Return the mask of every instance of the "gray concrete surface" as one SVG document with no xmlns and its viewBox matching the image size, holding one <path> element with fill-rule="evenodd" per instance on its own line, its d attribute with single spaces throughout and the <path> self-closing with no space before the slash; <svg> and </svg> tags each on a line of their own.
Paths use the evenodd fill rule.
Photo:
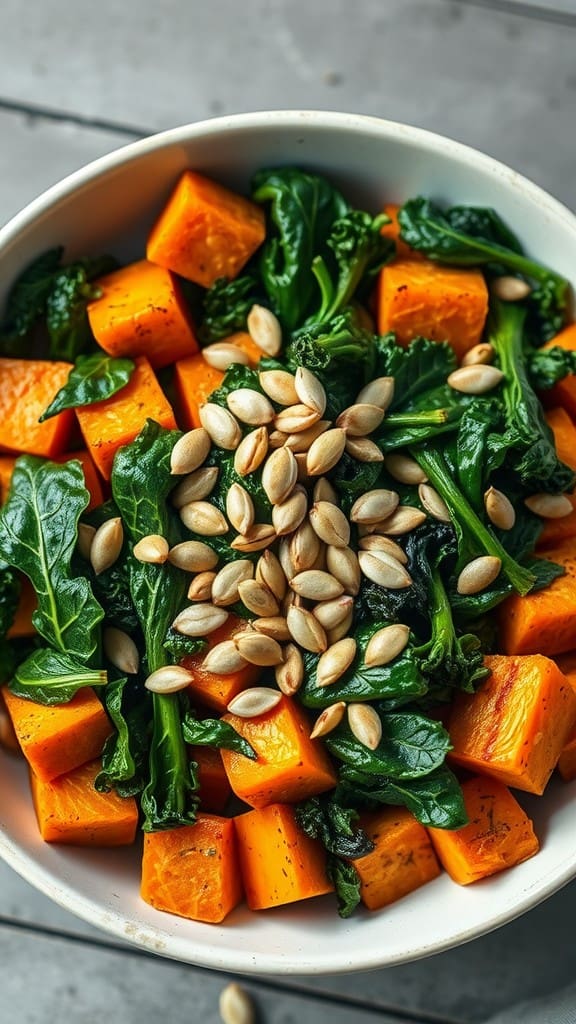
<svg viewBox="0 0 576 1024">
<path fill-rule="evenodd" d="M 48 185 L 84 163 L 141 134 L 220 113 L 271 107 L 316 107 L 372 113 L 438 130 L 489 152 L 528 174 L 570 205 L 576 206 L 574 166 L 576 127 L 576 0 L 358 0 L 354 6 L 344 0 L 244 0 L 213 0 L 208 5 L 197 0 L 126 0 L 121 4 L 36 0 L 30 5 L 4 0 L 0 14 L 0 224 Z M 424 962 L 355 977 L 252 980 L 247 984 L 257 1001 L 262 1024 L 319 1024 L 329 1018 L 336 1024 L 401 1024 L 472 1024 L 519 999 L 547 992 L 574 979 L 575 884 L 516 922 L 469 945 Z M 53 905 L 0 863 L 0 1024 L 50 1024 L 58 1018 L 76 1024 L 106 1020 L 151 1024 L 161 1016 L 168 1024 L 218 1021 L 217 1000 L 225 976 L 150 958 L 118 944 Z"/>
</svg>

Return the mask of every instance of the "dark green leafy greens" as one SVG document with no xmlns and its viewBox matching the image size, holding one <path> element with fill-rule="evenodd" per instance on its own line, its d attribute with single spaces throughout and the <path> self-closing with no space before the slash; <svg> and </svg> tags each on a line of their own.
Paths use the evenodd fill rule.
<svg viewBox="0 0 576 1024">
<path fill-rule="evenodd" d="M 197 719 L 190 709 L 183 720 L 183 733 L 185 741 L 190 744 L 232 750 L 254 761 L 257 756 L 251 746 L 230 724 L 218 719 Z"/>
<path fill-rule="evenodd" d="M 203 301 L 203 315 L 200 336 L 203 343 L 208 344 L 239 331 L 245 330 L 247 317 L 253 304 L 262 300 L 262 289 L 255 274 L 245 273 L 231 281 L 225 278 L 219 278 L 205 294 Z"/>
<path fill-rule="evenodd" d="M 101 792 L 107 792 L 114 788 L 120 796 L 128 797 L 137 795 L 142 791 L 146 780 L 146 767 L 149 738 L 150 710 L 148 701 L 141 688 L 129 681 L 124 677 L 109 680 L 104 693 L 104 697 L 106 709 L 115 729 L 114 733 L 106 740 L 102 756 L 102 767 L 95 781 L 95 788 Z"/>
<path fill-rule="evenodd" d="M 373 850 L 374 845 L 362 829 L 354 826 L 358 818 L 358 813 L 354 808 L 341 806 L 332 796 L 329 797 L 314 797 L 298 805 L 295 810 L 296 821 L 299 827 L 308 837 L 321 841 L 327 852 L 327 873 L 335 886 L 340 917 L 348 918 L 360 903 L 360 884 L 359 877 L 353 866 L 348 861 L 365 855 Z"/>
<path fill-rule="evenodd" d="M 104 353 L 95 353 L 90 355 L 81 355 L 77 357 L 75 364 L 69 375 L 67 383 L 61 388 L 40 418 L 40 423 L 67 409 L 71 409 L 105 400 L 123 388 L 129 381 L 135 366 L 131 359 L 113 358 Z"/>
<path fill-rule="evenodd" d="M 45 648 L 34 652 L 23 662 L 17 668 L 10 684 L 11 691 L 18 696 L 48 706 L 69 702 L 80 689 L 87 686 L 94 687 L 106 686 L 107 674 L 105 670 L 91 669 L 81 662 L 61 652 Z"/>
<path fill-rule="evenodd" d="M 336 758 L 370 776 L 387 777 L 394 779 L 412 779 L 427 775 L 442 764 L 450 745 L 449 736 L 441 724 L 415 712 L 395 712 L 381 715 L 382 727 L 382 737 L 376 749 L 372 750 L 360 743 L 353 735 L 348 725 L 343 723 L 325 737 L 326 746 Z"/>
<path fill-rule="evenodd" d="M 360 771 L 347 763 L 340 768 L 336 798 L 345 804 L 349 803 L 355 806 L 376 806 L 380 804 L 405 806 L 411 811 L 419 822 L 425 826 L 449 829 L 457 829 L 468 823 L 461 788 L 454 774 L 444 765 L 419 778 L 398 780 L 384 777 L 379 778 Z"/>
</svg>

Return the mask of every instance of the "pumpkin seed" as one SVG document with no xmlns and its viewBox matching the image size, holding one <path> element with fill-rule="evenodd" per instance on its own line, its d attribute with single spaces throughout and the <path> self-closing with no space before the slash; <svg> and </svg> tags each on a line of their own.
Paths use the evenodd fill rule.
<svg viewBox="0 0 576 1024">
<path fill-rule="evenodd" d="M 353 609 L 353 598 L 348 595 L 342 595 L 337 598 L 325 600 L 317 603 L 312 610 L 312 614 L 320 623 L 327 632 L 335 628 L 340 625 Z"/>
<path fill-rule="evenodd" d="M 320 539 L 329 545 L 343 548 L 348 546 L 350 538 L 350 523 L 342 511 L 330 502 L 320 501 L 313 504 L 309 514 L 309 520 L 314 531 Z"/>
<path fill-rule="evenodd" d="M 210 366 L 224 373 L 232 364 L 249 365 L 250 361 L 248 355 L 238 346 L 232 343 L 219 341 L 211 344 L 205 347 L 201 350 L 204 361 Z"/>
<path fill-rule="evenodd" d="M 283 655 L 284 661 L 275 667 L 275 680 L 281 692 L 290 697 L 299 690 L 303 682 L 304 676 L 304 665 L 302 655 L 299 647 L 292 643 L 288 643 L 284 648 Z"/>
<path fill-rule="evenodd" d="M 408 558 L 406 554 L 398 544 L 393 541 L 388 537 L 381 535 L 373 534 L 359 539 L 359 549 L 373 552 L 378 551 L 383 551 L 404 565 L 408 565 Z"/>
<path fill-rule="evenodd" d="M 212 673 L 216 675 L 227 675 L 234 674 L 244 668 L 247 664 L 246 660 L 241 656 L 233 640 L 228 640 L 220 643 L 211 648 L 204 659 L 201 666 L 204 671 Z"/>
<path fill-rule="evenodd" d="M 462 393 L 480 395 L 492 390 L 502 382 L 504 375 L 501 370 L 491 365 L 474 364 L 462 366 L 450 374 L 447 379 L 448 386 Z"/>
<path fill-rule="evenodd" d="M 336 426 L 345 430 L 349 436 L 364 436 L 373 432 L 380 424 L 384 417 L 384 411 L 380 406 L 366 403 L 355 404 L 345 409 L 338 417 L 336 421 Z"/>
<path fill-rule="evenodd" d="M 331 426 L 331 421 L 327 420 L 319 420 L 310 427 L 300 432 L 293 432 L 286 435 L 285 443 L 286 447 L 290 448 L 295 454 L 303 454 L 307 453 L 311 445 L 319 436 L 327 431 Z"/>
<path fill-rule="evenodd" d="M 328 472 L 337 465 L 345 449 L 346 441 L 346 432 L 340 428 L 333 428 L 323 433 L 313 441 L 307 453 L 306 460 L 306 469 L 309 476 L 319 476 Z"/>
<path fill-rule="evenodd" d="M 448 523 L 452 521 L 449 510 L 445 502 L 434 488 L 428 484 L 420 484 L 418 488 L 418 494 L 421 502 L 424 508 L 431 516 L 439 521 Z"/>
<path fill-rule="evenodd" d="M 247 579 L 241 581 L 238 586 L 238 590 L 239 598 L 248 610 L 261 617 L 266 616 L 275 616 L 279 614 L 279 605 L 276 599 L 270 590 L 262 583 L 254 579 Z"/>
<path fill-rule="evenodd" d="M 360 568 L 357 555 L 352 549 L 346 546 L 342 547 L 338 546 L 328 545 L 326 552 L 326 562 L 328 571 L 343 585 L 345 593 L 355 596 L 359 593 L 361 578 Z"/>
<path fill-rule="evenodd" d="M 256 566 L 256 579 L 267 587 L 274 595 L 278 601 L 282 601 L 285 595 L 287 587 L 287 580 L 280 562 L 274 553 L 268 549 L 263 554 L 259 559 Z"/>
<path fill-rule="evenodd" d="M 248 553 L 260 550 L 268 546 L 275 541 L 276 537 L 275 531 L 271 525 L 266 523 L 262 524 L 256 523 L 248 530 L 246 534 L 237 536 L 231 543 L 230 547 L 235 550 Z"/>
<path fill-rule="evenodd" d="M 213 571 L 204 571 L 195 576 L 188 589 L 187 596 L 190 601 L 212 601 L 212 587 L 217 574 Z"/>
<path fill-rule="evenodd" d="M 274 419 L 274 428 L 289 434 L 302 432 L 308 429 L 319 421 L 321 417 L 319 413 L 303 404 L 296 404 L 282 410 Z"/>
<path fill-rule="evenodd" d="M 299 573 L 289 581 L 292 589 L 303 598 L 317 602 L 336 598 L 342 595 L 344 589 L 341 583 L 333 576 L 327 572 L 315 569 L 310 569 Z"/>
<path fill-rule="evenodd" d="M 237 983 L 231 982 L 220 992 L 219 1003 L 219 1012 L 223 1024 L 255 1024 L 256 1018 L 254 1005 L 246 990 Z"/>
<path fill-rule="evenodd" d="M 417 462 L 408 456 L 398 453 L 392 453 L 385 456 L 385 467 L 391 476 L 399 482 L 406 484 L 415 485 L 428 482 L 428 478 Z"/>
<path fill-rule="evenodd" d="M 479 343 L 467 351 L 464 355 L 461 361 L 461 366 L 465 366 L 483 364 L 488 364 L 492 363 L 494 356 L 494 349 L 492 345 L 488 343 Z"/>
<path fill-rule="evenodd" d="M 171 564 L 187 572 L 201 572 L 212 570 L 218 562 L 218 554 L 208 545 L 199 541 L 185 541 L 171 548 L 168 555 L 168 559 Z"/>
<path fill-rule="evenodd" d="M 251 497 L 247 491 L 238 483 L 233 483 L 229 489 L 226 496 L 226 512 L 228 519 L 235 530 L 241 534 L 245 534 L 254 523 L 255 515 L 254 505 Z"/>
<path fill-rule="evenodd" d="M 376 489 L 364 493 L 354 502 L 350 514 L 350 521 L 372 525 L 388 517 L 397 507 L 399 503 L 399 495 L 394 491 L 383 489 Z"/>
<path fill-rule="evenodd" d="M 273 430 L 268 435 L 268 444 L 270 449 L 274 450 L 285 445 L 289 435 L 281 431 Z"/>
<path fill-rule="evenodd" d="M 403 565 L 384 551 L 359 551 L 358 558 L 361 570 L 370 580 L 383 587 L 390 589 L 403 589 L 412 585 L 412 579 Z"/>
<path fill-rule="evenodd" d="M 253 426 L 260 426 L 271 422 L 275 416 L 274 408 L 266 396 L 253 389 L 247 388 L 239 388 L 227 394 L 226 401 L 230 412 L 241 422 Z"/>
<path fill-rule="evenodd" d="M 463 568 L 458 577 L 457 588 L 458 593 L 464 595 L 471 595 L 479 593 L 484 590 L 494 582 L 500 573 L 502 564 L 500 559 L 494 556 L 481 556 L 472 560 Z"/>
<path fill-rule="evenodd" d="M 415 529 L 426 520 L 426 513 L 412 506 L 399 506 L 396 510 L 384 520 L 376 525 L 373 532 L 393 536 L 400 536 Z"/>
<path fill-rule="evenodd" d="M 215 445 L 225 450 L 233 450 L 237 448 L 242 438 L 241 429 L 236 419 L 228 410 L 214 403 L 207 402 L 199 406 L 199 416 L 202 426 L 209 435 Z"/>
<path fill-rule="evenodd" d="M 175 693 L 188 687 L 193 679 L 192 675 L 187 670 L 180 666 L 176 665 L 162 667 L 150 674 L 145 681 L 144 686 L 152 692 L 163 694 Z"/>
<path fill-rule="evenodd" d="M 172 449 L 170 462 L 172 475 L 182 475 L 190 473 L 200 467 L 205 460 L 210 450 L 211 444 L 211 438 L 203 426 L 194 429 L 182 435 Z"/>
<path fill-rule="evenodd" d="M 124 536 L 121 518 L 115 517 L 105 521 L 95 532 L 90 549 L 90 561 L 95 574 L 98 575 L 110 568 L 117 561 L 122 549 Z"/>
<path fill-rule="evenodd" d="M 287 580 L 291 578 L 299 572 L 301 567 L 296 567 L 292 559 L 291 551 L 292 539 L 284 537 L 280 539 L 278 547 L 278 555 L 280 564 L 287 584 Z"/>
<path fill-rule="evenodd" d="M 290 579 L 301 572 L 311 569 L 316 562 L 321 552 L 321 542 L 309 520 L 305 520 L 292 535 L 289 542 L 289 551 L 290 563 L 293 568 Z"/>
<path fill-rule="evenodd" d="M 529 283 L 522 279 L 511 275 L 503 275 L 493 279 L 490 286 L 491 293 L 501 300 L 508 302 L 515 302 L 523 300 L 531 293 L 532 289 Z"/>
<path fill-rule="evenodd" d="M 224 609 L 209 603 L 192 604 L 180 612 L 172 623 L 172 627 L 176 632 L 189 637 L 203 637 L 208 635 L 221 627 L 228 618 L 228 612 Z"/>
<path fill-rule="evenodd" d="M 178 509 L 193 501 L 202 500 L 207 497 L 213 490 L 218 478 L 219 470 L 217 467 L 203 467 L 187 475 L 172 493 L 171 498 L 172 504 Z"/>
<path fill-rule="evenodd" d="M 502 492 L 491 486 L 484 494 L 484 502 L 487 515 L 491 522 L 497 527 L 504 530 L 509 530 L 514 526 L 516 519 L 516 515 L 514 507 L 506 495 Z"/>
<path fill-rule="evenodd" d="M 257 632 L 270 637 L 279 642 L 285 642 L 291 639 L 286 620 L 283 616 L 276 615 L 274 616 L 266 616 L 252 620 L 252 626 Z"/>
<path fill-rule="evenodd" d="M 212 603 L 220 608 L 236 603 L 239 599 L 239 586 L 242 582 L 252 579 L 254 571 L 252 561 L 245 559 L 239 559 L 223 566 L 214 579 L 212 586 Z"/>
<path fill-rule="evenodd" d="M 121 672 L 131 675 L 138 674 L 140 663 L 139 652 L 133 639 L 123 631 L 115 627 L 106 627 L 103 632 L 103 644 L 104 652 L 109 661 Z"/>
<path fill-rule="evenodd" d="M 569 499 L 565 494 L 555 494 L 539 493 L 526 498 L 524 502 L 527 507 L 535 514 L 543 518 L 552 519 L 562 518 L 570 514 L 574 510 L 572 504 Z"/>
<path fill-rule="evenodd" d="M 271 504 L 280 504 L 287 499 L 296 484 L 298 473 L 298 467 L 294 454 L 285 446 L 272 452 L 265 462 L 262 473 L 262 485 Z"/>
<path fill-rule="evenodd" d="M 276 316 L 269 309 L 254 303 L 247 317 L 247 326 L 249 334 L 256 345 L 267 355 L 273 357 L 278 355 L 282 346 L 282 333 L 280 324 Z"/>
<path fill-rule="evenodd" d="M 364 661 L 367 667 L 371 668 L 386 665 L 396 658 L 405 648 L 409 642 L 410 628 L 405 624 L 393 624 L 384 627 L 375 632 L 370 639 L 365 652 Z"/>
<path fill-rule="evenodd" d="M 220 536 L 228 533 L 230 528 L 223 514 L 213 505 L 205 501 L 194 501 L 183 506 L 180 510 L 180 517 L 185 526 L 192 532 L 204 536 Z M 204 569 L 210 568 L 213 566 L 204 565 Z"/>
<path fill-rule="evenodd" d="M 330 646 L 320 657 L 317 665 L 316 680 L 317 685 L 324 687 L 333 684 L 346 672 L 356 657 L 357 643 L 354 638 L 347 637 Z"/>
<path fill-rule="evenodd" d="M 298 403 L 299 401 L 295 386 L 295 379 L 293 374 L 287 371 L 277 370 L 259 372 L 259 383 L 265 393 L 276 403 L 283 406 L 290 406 Z"/>
<path fill-rule="evenodd" d="M 314 484 L 313 493 L 313 502 L 326 501 L 332 504 L 339 505 L 339 500 L 338 495 L 335 489 L 328 479 L 324 477 L 320 477 Z"/>
<path fill-rule="evenodd" d="M 318 717 L 310 734 L 310 739 L 316 739 L 328 734 L 334 730 L 340 723 L 346 710 L 346 705 L 344 701 L 339 701 L 324 709 Z"/>
<path fill-rule="evenodd" d="M 234 457 L 234 468 L 240 477 L 246 476 L 258 469 L 266 456 L 268 449 L 268 433 L 265 426 L 261 426 L 244 437 L 236 449 Z"/>
<path fill-rule="evenodd" d="M 311 612 L 303 608 L 294 605 L 288 609 L 286 617 L 289 630 L 294 641 L 302 648 L 313 653 L 320 653 L 327 649 L 328 643 L 325 630 Z"/>
<path fill-rule="evenodd" d="M 379 377 L 368 383 L 359 393 L 356 399 L 356 404 L 366 404 L 378 406 L 385 411 L 388 409 L 394 395 L 394 389 L 395 383 L 393 377 Z"/>
<path fill-rule="evenodd" d="M 324 388 L 319 380 L 310 370 L 303 366 L 299 366 L 296 371 L 295 378 L 295 387 L 299 402 L 313 410 L 321 416 L 324 414 L 327 400 Z"/>
<path fill-rule="evenodd" d="M 382 736 L 382 724 L 379 716 L 372 706 L 360 703 L 352 703 L 347 706 L 348 723 L 353 734 L 358 741 L 369 749 L 374 750 L 378 747 Z"/>
<path fill-rule="evenodd" d="M 90 560 L 90 553 L 93 540 L 96 533 L 96 528 L 86 523 L 78 522 L 78 529 L 77 546 L 81 557 L 88 561 Z"/>
<path fill-rule="evenodd" d="M 137 542 L 133 549 L 133 554 L 136 559 L 142 563 L 159 564 L 165 563 L 168 559 L 169 547 L 167 540 L 163 537 L 159 535 L 147 535 Z"/>
<path fill-rule="evenodd" d="M 381 462 L 385 459 L 383 453 L 376 443 L 366 437 L 347 437 L 345 448 L 346 452 L 355 459 L 363 463 Z"/>
<path fill-rule="evenodd" d="M 305 519 L 308 509 L 308 499 L 305 489 L 300 485 L 296 485 L 290 496 L 282 502 L 273 506 L 272 511 L 272 523 L 278 537 L 286 535 L 295 531 Z"/>
<path fill-rule="evenodd" d="M 281 692 L 267 687 L 252 687 L 241 692 L 228 704 L 227 709 L 230 713 L 243 718 L 252 718 L 261 716 L 276 707 L 282 697 Z M 264 640 L 268 638 L 258 638 Z"/>
<path fill-rule="evenodd" d="M 353 609 L 350 610 L 342 622 L 331 629 L 327 632 L 328 646 L 333 645 L 342 639 L 348 636 L 353 623 Z"/>
<path fill-rule="evenodd" d="M 279 643 L 272 637 L 256 632 L 239 636 L 234 640 L 242 657 L 251 664 L 263 667 L 275 666 L 283 661 L 282 649 Z"/>
</svg>

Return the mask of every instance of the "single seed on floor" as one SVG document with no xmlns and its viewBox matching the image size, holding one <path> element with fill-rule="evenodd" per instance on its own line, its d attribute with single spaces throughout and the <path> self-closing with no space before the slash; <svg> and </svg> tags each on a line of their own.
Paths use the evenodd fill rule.
<svg viewBox="0 0 576 1024">
<path fill-rule="evenodd" d="M 78 522 L 78 531 L 77 546 L 81 557 L 88 561 L 90 560 L 90 552 L 93 540 L 96 533 L 96 528 L 86 523 Z"/>
<path fill-rule="evenodd" d="M 225 518 L 218 508 L 206 501 L 194 501 L 183 506 L 180 510 L 180 517 L 185 526 L 192 532 L 207 537 L 224 535 L 229 532 L 230 527 Z M 209 565 L 202 568 L 210 568 Z"/>
<path fill-rule="evenodd" d="M 274 419 L 274 428 L 289 434 L 303 432 L 311 427 L 321 419 L 320 414 L 316 411 L 303 404 L 298 404 L 284 408 Z"/>
<path fill-rule="evenodd" d="M 384 551 L 359 551 L 358 558 L 361 570 L 366 577 L 378 585 L 388 589 L 403 589 L 411 586 L 413 580 L 403 565 Z"/>
<path fill-rule="evenodd" d="M 408 565 L 408 557 L 401 547 L 390 538 L 386 536 L 377 534 L 371 534 L 359 539 L 359 549 L 369 551 L 383 551 L 404 565 Z"/>
<path fill-rule="evenodd" d="M 238 586 L 238 593 L 240 601 L 244 604 L 247 609 L 259 617 L 270 616 L 275 616 L 279 614 L 279 605 L 276 598 L 266 585 L 254 579 L 247 579 L 241 581 Z"/>
<path fill-rule="evenodd" d="M 346 705 L 344 701 L 339 701 L 324 709 L 318 717 L 310 734 L 311 739 L 319 738 L 332 732 L 341 722 L 346 710 Z"/>
<path fill-rule="evenodd" d="M 353 734 L 358 741 L 369 749 L 374 750 L 378 747 L 382 736 L 382 722 L 374 708 L 369 705 L 360 703 L 352 703 L 347 706 L 348 723 Z"/>
<path fill-rule="evenodd" d="M 319 436 L 312 443 L 306 455 L 306 469 L 309 476 L 319 476 L 328 472 L 337 465 L 343 455 L 346 443 L 346 432 L 340 428 L 332 428 Z"/>
<path fill-rule="evenodd" d="M 325 631 L 316 618 L 308 610 L 294 606 L 288 609 L 286 616 L 289 630 L 294 641 L 305 650 L 315 653 L 321 653 L 327 648 L 328 643 Z"/>
<path fill-rule="evenodd" d="M 282 601 L 286 593 L 287 585 L 287 580 L 280 562 L 276 555 L 268 549 L 260 557 L 257 562 L 255 575 L 257 580 L 265 585 L 274 595 L 278 601 Z"/>
<path fill-rule="evenodd" d="M 254 630 L 279 642 L 283 643 L 289 641 L 291 637 L 285 617 L 278 615 L 273 616 L 265 616 L 252 620 L 251 624 Z"/>
<path fill-rule="evenodd" d="M 327 570 L 343 585 L 345 593 L 356 597 L 360 589 L 361 575 L 357 554 L 350 548 L 346 546 L 340 546 L 328 545 L 326 549 L 326 560 Z"/>
<path fill-rule="evenodd" d="M 159 535 L 147 535 L 137 542 L 133 549 L 133 554 L 136 559 L 143 563 L 158 564 L 162 564 L 167 561 L 169 553 L 169 546 L 167 540 L 163 537 Z"/>
<path fill-rule="evenodd" d="M 244 988 L 235 982 L 231 982 L 220 992 L 219 1003 L 219 1012 L 223 1024 L 256 1024 L 255 1008 L 252 1000 Z"/>
<path fill-rule="evenodd" d="M 308 497 L 304 488 L 300 485 L 296 485 L 290 495 L 282 502 L 273 506 L 272 511 L 272 523 L 278 537 L 293 533 L 302 523 L 306 517 L 308 509 Z"/>
<path fill-rule="evenodd" d="M 339 626 L 352 610 L 354 605 L 353 598 L 349 595 L 344 594 L 336 598 L 322 601 L 316 604 L 311 612 L 327 632 Z"/>
<path fill-rule="evenodd" d="M 298 474 L 298 466 L 293 452 L 284 446 L 271 452 L 264 464 L 262 472 L 262 485 L 269 501 L 273 505 L 282 503 L 288 498 L 295 486 Z"/>
<path fill-rule="evenodd" d="M 347 547 L 350 540 L 350 523 L 342 511 L 330 502 L 320 501 L 313 504 L 309 514 L 309 520 L 313 529 L 319 538 L 327 544 L 337 547 Z"/>
<path fill-rule="evenodd" d="M 458 577 L 457 588 L 458 593 L 464 595 L 473 595 L 484 590 L 494 582 L 500 573 L 502 564 L 500 558 L 493 556 L 481 556 L 472 560 L 463 568 Z"/>
<path fill-rule="evenodd" d="M 322 542 L 313 528 L 309 520 L 305 520 L 292 535 L 289 540 L 289 559 L 294 571 L 290 574 L 291 578 L 302 572 L 312 568 L 316 562 L 322 550 Z"/>
<path fill-rule="evenodd" d="M 306 454 L 314 440 L 327 431 L 332 425 L 330 420 L 319 420 L 307 429 L 299 432 L 293 432 L 285 435 L 285 446 L 291 449 L 295 455 L 300 454 Z"/>
<path fill-rule="evenodd" d="M 312 495 L 313 497 L 313 502 L 326 501 L 332 504 L 339 505 L 339 498 L 336 490 L 329 480 L 325 477 L 321 477 L 315 482 Z"/>
<path fill-rule="evenodd" d="M 395 659 L 406 647 L 409 641 L 410 629 L 406 624 L 391 624 L 380 629 L 371 636 L 365 651 L 364 662 L 368 668 L 383 666 Z"/>
<path fill-rule="evenodd" d="M 356 657 L 357 643 L 353 637 L 347 637 L 328 647 L 320 657 L 317 665 L 316 680 L 317 685 L 323 687 L 333 684 L 346 672 Z"/>
<path fill-rule="evenodd" d="M 400 498 L 397 492 L 385 489 L 375 489 L 364 493 L 358 497 L 352 506 L 350 513 L 350 520 L 354 522 L 371 525 L 387 518 L 398 506 Z"/>
<path fill-rule="evenodd" d="M 305 599 L 317 602 L 338 598 L 344 591 L 343 585 L 333 576 L 327 572 L 315 569 L 310 569 L 299 573 L 289 581 L 289 585 L 294 591 Z"/>
<path fill-rule="evenodd" d="M 227 707 L 228 712 L 243 718 L 251 718 L 260 716 L 271 710 L 278 704 L 282 697 L 281 691 L 265 687 L 253 687 L 243 691 L 231 700 Z"/>
<path fill-rule="evenodd" d="M 145 681 L 144 686 L 153 693 L 166 694 L 174 693 L 187 688 L 193 679 L 192 675 L 187 670 L 180 666 L 176 665 L 162 667 L 150 674 Z"/>
<path fill-rule="evenodd" d="M 345 448 L 346 452 L 359 462 L 366 463 L 381 462 L 385 459 L 383 453 L 376 443 L 367 437 L 347 437 Z"/>
<path fill-rule="evenodd" d="M 374 526 L 373 533 L 382 534 L 392 536 L 400 536 L 413 530 L 423 523 L 427 517 L 425 512 L 412 506 L 406 506 L 400 505 L 391 515 Z"/>
<path fill-rule="evenodd" d="M 350 406 L 341 413 L 336 420 L 336 426 L 344 429 L 350 437 L 369 435 L 380 425 L 384 417 L 384 411 L 380 406 L 366 403 L 361 403 Z"/>
</svg>

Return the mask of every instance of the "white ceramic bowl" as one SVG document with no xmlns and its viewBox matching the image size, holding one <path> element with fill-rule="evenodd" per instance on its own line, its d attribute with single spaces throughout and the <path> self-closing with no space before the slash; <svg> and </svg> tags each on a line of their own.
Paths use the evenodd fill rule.
<svg viewBox="0 0 576 1024">
<path fill-rule="evenodd" d="M 0 306 L 12 279 L 35 256 L 50 246 L 65 242 L 68 258 L 111 250 L 121 257 L 140 258 L 147 233 L 180 172 L 189 166 L 246 191 L 252 172 L 266 165 L 292 164 L 325 172 L 343 188 L 348 197 L 376 212 L 385 200 L 401 200 L 421 192 L 442 201 L 494 206 L 524 243 L 529 252 L 576 282 L 576 218 L 546 193 L 501 164 L 466 147 L 418 129 L 355 115 L 308 111 L 259 113 L 222 118 L 173 130 L 129 146 L 89 165 L 46 192 L 0 231 Z M 518 867 L 467 889 L 456 886 L 445 875 L 383 911 L 340 921 L 331 896 L 300 905 L 256 914 L 238 908 L 221 927 L 198 924 L 155 911 L 140 900 L 138 851 L 86 851 L 43 844 L 38 835 L 23 764 L 0 752 L 0 855 L 21 875 L 61 905 L 99 927 L 150 950 L 183 961 L 242 972 L 269 973 L 336 973 L 402 963 L 463 943 L 510 920 L 540 902 L 576 875 L 575 811 L 576 785 L 552 784 L 543 798 L 525 800 L 543 846 L 539 855 Z"/>
</svg>

